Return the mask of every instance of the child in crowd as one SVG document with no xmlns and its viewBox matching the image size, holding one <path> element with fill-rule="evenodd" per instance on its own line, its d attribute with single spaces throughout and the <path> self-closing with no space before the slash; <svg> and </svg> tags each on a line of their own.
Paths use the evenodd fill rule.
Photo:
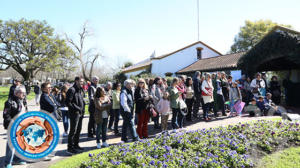
<svg viewBox="0 0 300 168">
<path fill-rule="evenodd" d="M 163 96 L 163 99 L 160 99 L 160 100 L 157 105 L 157 109 L 159 113 L 160 113 L 162 117 L 161 119 L 162 131 L 167 131 L 168 127 L 167 121 L 168 121 L 169 114 L 171 111 L 170 107 L 169 94 L 168 92 L 165 92 Z"/>
<path fill-rule="evenodd" d="M 261 114 L 261 112 L 257 105 L 256 100 L 254 97 L 249 104 L 249 105 L 245 107 L 245 111 L 249 113 L 249 115 L 253 117 L 256 116 L 260 116 Z"/>
<path fill-rule="evenodd" d="M 264 100 L 264 96 L 259 96 L 258 98 L 257 105 L 260 110 L 262 115 L 265 115 L 266 111 L 267 111 Z"/>
<path fill-rule="evenodd" d="M 230 88 L 229 93 L 229 97 L 231 109 L 230 109 L 231 111 L 230 116 L 233 116 L 233 112 L 236 112 L 236 109 L 235 111 L 234 106 L 237 102 L 242 100 L 242 98 L 240 90 L 238 87 L 238 84 L 235 82 L 233 82 L 231 87 Z M 240 113 L 239 115 L 241 115 Z"/>
</svg>

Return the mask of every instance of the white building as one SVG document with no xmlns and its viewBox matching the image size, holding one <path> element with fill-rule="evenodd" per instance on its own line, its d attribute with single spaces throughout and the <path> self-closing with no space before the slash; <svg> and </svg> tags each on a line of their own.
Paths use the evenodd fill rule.
<svg viewBox="0 0 300 168">
<path fill-rule="evenodd" d="M 206 44 L 200 41 L 199 41 L 185 47 L 164 55 L 157 57 L 153 57 L 142 61 L 129 67 L 122 70 L 128 77 L 132 75 L 136 75 L 144 71 L 146 71 L 150 72 L 155 75 L 161 76 L 165 76 L 165 73 L 172 73 L 174 76 L 177 71 L 178 71 L 196 62 L 200 59 L 208 58 L 222 55 L 222 54 Z"/>
</svg>

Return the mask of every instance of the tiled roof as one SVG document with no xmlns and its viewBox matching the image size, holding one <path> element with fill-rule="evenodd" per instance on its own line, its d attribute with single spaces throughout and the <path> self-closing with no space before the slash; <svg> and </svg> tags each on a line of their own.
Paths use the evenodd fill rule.
<svg viewBox="0 0 300 168">
<path fill-rule="evenodd" d="M 198 61 L 179 71 L 176 73 L 185 73 L 199 71 L 213 71 L 229 69 L 236 69 L 237 67 L 237 63 L 239 59 L 244 53 L 245 52 L 240 52 L 242 53 L 238 53 L 225 55 L 213 57 L 199 60 Z"/>
<path fill-rule="evenodd" d="M 123 74 L 124 73 L 131 72 L 143 69 L 151 65 L 151 61 L 150 58 L 145 60 L 144 60 L 133 65 L 129 67 L 122 69 Z"/>
<path fill-rule="evenodd" d="M 162 55 L 158 57 L 152 58 L 155 59 L 161 59 L 176 53 L 190 47 L 195 45 L 197 44 L 201 44 L 212 50 L 220 55 L 222 55 L 222 54 L 206 44 L 200 41 L 193 43 L 187 46 L 172 52 L 164 55 Z"/>
</svg>

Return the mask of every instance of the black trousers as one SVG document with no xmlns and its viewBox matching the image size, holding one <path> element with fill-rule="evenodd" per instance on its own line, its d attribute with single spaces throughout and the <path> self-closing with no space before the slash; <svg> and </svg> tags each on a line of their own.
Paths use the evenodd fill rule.
<svg viewBox="0 0 300 168">
<path fill-rule="evenodd" d="M 226 115 L 225 112 L 225 99 L 223 95 L 217 94 L 217 102 L 219 103 L 219 107 L 222 111 L 222 114 L 225 115 Z"/>
<path fill-rule="evenodd" d="M 108 112 L 110 112 L 110 115 L 108 127 L 110 129 L 112 129 L 112 127 L 114 123 L 115 117 L 115 113 L 113 109 L 112 109 Z"/>
<path fill-rule="evenodd" d="M 196 94 L 195 97 L 195 101 L 193 105 L 193 117 L 195 118 L 199 117 L 198 116 L 199 109 L 201 102 L 203 107 L 203 105 L 202 101 L 203 101 L 200 94 Z"/>
<path fill-rule="evenodd" d="M 185 100 L 187 107 L 187 114 L 186 118 L 187 120 L 191 120 L 192 119 L 192 115 L 193 109 L 194 99 L 193 98 L 191 99 L 187 99 Z"/>
<path fill-rule="evenodd" d="M 80 133 L 82 128 L 82 125 L 83 115 L 78 112 L 72 112 L 69 114 L 70 120 L 70 131 L 68 137 L 68 149 L 72 149 L 73 148 L 79 144 Z"/>
<path fill-rule="evenodd" d="M 90 115 L 89 115 L 88 130 L 88 135 L 92 135 L 96 134 L 96 126 L 94 117 L 94 113 L 95 109 L 90 109 L 92 110 L 89 110 Z"/>
</svg>

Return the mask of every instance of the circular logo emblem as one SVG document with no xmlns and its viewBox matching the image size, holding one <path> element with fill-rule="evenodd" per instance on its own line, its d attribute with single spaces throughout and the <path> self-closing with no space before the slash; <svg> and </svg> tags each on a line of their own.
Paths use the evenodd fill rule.
<svg viewBox="0 0 300 168">
<path fill-rule="evenodd" d="M 20 115 L 15 118 L 13 122 L 10 123 L 8 134 L 8 141 L 11 149 L 15 149 L 15 154 L 19 157 L 25 160 L 30 161 L 38 161 L 52 153 L 58 144 L 60 139 L 59 128 L 57 124 L 57 120 L 51 114 L 41 111 L 30 111 L 32 112 L 27 112 Z"/>
</svg>

